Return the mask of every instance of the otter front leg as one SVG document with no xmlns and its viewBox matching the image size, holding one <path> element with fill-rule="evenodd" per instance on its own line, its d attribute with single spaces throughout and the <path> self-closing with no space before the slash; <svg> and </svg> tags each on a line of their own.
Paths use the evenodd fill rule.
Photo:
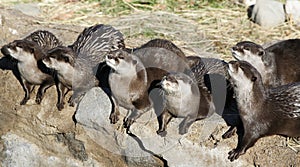
<svg viewBox="0 0 300 167">
<path fill-rule="evenodd" d="M 112 103 L 112 110 L 109 118 L 111 123 L 112 124 L 118 123 L 117 122 L 119 119 L 120 112 L 119 111 L 119 105 L 117 101 L 116 101 L 114 97 L 110 96 L 110 99 Z"/>
<path fill-rule="evenodd" d="M 137 119 L 143 114 L 149 110 L 151 106 L 151 103 L 148 97 L 144 98 L 141 98 L 134 101 L 131 103 L 135 106 L 135 110 L 134 108 L 131 113 L 128 117 L 128 118 L 124 120 L 124 127 L 128 129 L 129 129 L 129 128 L 135 121 Z"/>
<path fill-rule="evenodd" d="M 39 88 L 36 96 L 36 100 L 35 100 L 37 104 L 40 104 L 44 96 L 44 94 L 48 88 L 52 86 L 53 84 L 53 82 L 51 81 L 45 81 Z"/>
<path fill-rule="evenodd" d="M 239 156 L 245 154 L 248 148 L 252 147 L 259 138 L 260 137 L 254 134 L 251 134 L 250 130 L 253 131 L 250 129 L 246 130 L 245 128 L 246 131 L 242 138 L 242 140 L 239 140 L 238 143 L 237 148 L 236 148 L 232 150 L 227 154 L 229 154 L 228 158 L 230 161 L 234 161 L 234 160 L 239 158 Z"/>
<path fill-rule="evenodd" d="M 237 129 L 235 126 L 231 126 L 222 136 L 223 139 L 226 139 L 231 137 L 236 133 Z"/>
<path fill-rule="evenodd" d="M 129 129 L 130 127 L 136 120 L 137 119 L 144 113 L 147 111 L 143 111 L 142 109 L 142 111 L 135 109 L 133 109 L 131 113 L 124 121 L 124 128 Z"/>
<path fill-rule="evenodd" d="M 30 98 L 30 94 L 31 88 L 32 85 L 24 80 L 22 78 L 22 85 L 23 89 L 25 92 L 25 96 L 21 102 L 20 101 L 20 105 L 25 105 Z"/>
<path fill-rule="evenodd" d="M 58 96 L 58 101 L 56 105 L 59 111 L 61 111 L 64 107 L 64 102 L 65 90 L 65 86 L 63 84 L 59 83 L 56 84 Z"/>
<path fill-rule="evenodd" d="M 156 131 L 158 135 L 162 136 L 162 137 L 166 136 L 167 132 L 165 131 L 167 127 L 167 125 L 170 121 L 172 118 L 172 116 L 166 108 L 165 108 L 159 118 L 159 129 Z"/>
<path fill-rule="evenodd" d="M 186 116 L 188 117 L 184 117 L 186 118 L 180 123 L 179 128 L 179 134 L 183 135 L 183 134 L 187 133 L 189 128 L 192 124 L 196 120 L 195 117 L 191 116 Z"/>
</svg>

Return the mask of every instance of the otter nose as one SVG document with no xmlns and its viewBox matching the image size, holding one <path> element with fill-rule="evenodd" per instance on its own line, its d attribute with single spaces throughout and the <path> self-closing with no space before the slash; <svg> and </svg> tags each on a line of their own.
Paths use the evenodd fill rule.
<svg viewBox="0 0 300 167">
<path fill-rule="evenodd" d="M 232 47 L 233 52 L 234 51 L 237 51 L 239 49 L 237 48 L 239 47 L 236 46 Z"/>
<path fill-rule="evenodd" d="M 110 55 L 107 55 L 108 60 L 109 59 L 113 59 L 112 55 L 108 54 Z"/>
</svg>

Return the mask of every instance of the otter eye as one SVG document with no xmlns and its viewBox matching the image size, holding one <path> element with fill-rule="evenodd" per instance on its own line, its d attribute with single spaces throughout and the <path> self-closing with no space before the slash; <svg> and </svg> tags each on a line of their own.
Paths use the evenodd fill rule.
<svg viewBox="0 0 300 167">
<path fill-rule="evenodd" d="M 251 81 L 254 82 L 257 80 L 257 77 L 253 76 L 252 75 Z"/>
<path fill-rule="evenodd" d="M 259 51 L 258 54 L 260 56 L 264 55 L 264 51 Z"/>
<path fill-rule="evenodd" d="M 69 62 L 69 58 L 68 57 L 64 57 L 64 61 L 67 62 Z"/>
<path fill-rule="evenodd" d="M 121 56 L 117 57 L 120 59 L 124 59 L 124 56 L 119 55 Z"/>
<path fill-rule="evenodd" d="M 250 48 L 248 47 L 244 47 L 244 50 L 250 51 Z"/>
<path fill-rule="evenodd" d="M 19 44 L 15 45 L 20 48 L 23 48 L 23 46 Z"/>
</svg>

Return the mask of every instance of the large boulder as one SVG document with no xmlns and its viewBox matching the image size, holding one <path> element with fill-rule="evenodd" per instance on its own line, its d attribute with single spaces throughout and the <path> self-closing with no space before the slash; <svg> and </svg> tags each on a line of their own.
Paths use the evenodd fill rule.
<svg viewBox="0 0 300 167">
<path fill-rule="evenodd" d="M 254 6 L 251 17 L 251 20 L 256 23 L 263 27 L 274 27 L 279 25 L 285 22 L 286 18 L 286 17 L 283 5 L 282 3 L 274 0 L 257 0 L 256 4 Z"/>
</svg>

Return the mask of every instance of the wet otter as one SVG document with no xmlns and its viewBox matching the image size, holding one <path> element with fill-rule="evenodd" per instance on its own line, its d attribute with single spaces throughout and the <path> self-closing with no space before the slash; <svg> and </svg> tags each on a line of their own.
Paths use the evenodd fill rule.
<svg viewBox="0 0 300 167">
<path fill-rule="evenodd" d="M 235 45 L 237 46 L 232 47 L 232 56 L 238 60 L 242 60 L 247 61 L 253 65 L 260 73 L 262 77 L 264 85 L 269 87 L 272 86 L 277 86 L 281 85 L 300 81 L 300 68 L 299 64 L 300 60 L 300 39 L 291 39 L 287 40 L 281 41 L 270 46 L 265 49 L 261 46 L 252 42 L 246 41 L 240 42 Z"/>
<path fill-rule="evenodd" d="M 160 82 L 164 75 L 171 71 L 177 71 L 182 72 L 189 68 L 186 61 L 185 57 L 181 57 L 171 51 L 161 47 L 146 47 L 135 50 L 132 54 L 125 51 L 119 51 L 111 53 L 106 59 L 106 63 L 113 69 L 109 77 L 109 81 L 112 93 L 115 100 L 116 106 L 119 104 L 127 109 L 132 111 L 128 118 L 124 122 L 124 126 L 128 129 L 133 122 L 145 112 L 151 108 L 152 104 L 148 94 L 151 90 L 155 84 Z M 112 123 L 115 123 L 118 119 L 119 114 L 117 110 L 111 114 L 110 118 Z"/>
<path fill-rule="evenodd" d="M 273 88 L 266 88 L 259 72 L 250 63 L 243 61 L 233 61 L 229 63 L 229 73 L 235 86 L 235 91 L 241 118 L 244 128 L 244 132 L 241 140 L 239 140 L 237 147 L 229 152 L 228 158 L 232 161 L 239 158 L 240 155 L 245 154 L 248 148 L 252 147 L 258 139 L 266 136 L 275 135 L 280 135 L 294 137 L 300 136 L 300 83 L 289 84 Z"/>
<path fill-rule="evenodd" d="M 3 46 L 1 49 L 2 54 L 7 58 L 12 58 L 11 62 L 16 60 L 16 63 L 12 63 L 12 67 L 11 68 L 14 74 L 19 81 L 23 88 L 25 92 L 25 96 L 20 104 L 23 105 L 28 101 L 30 97 L 30 93 L 32 85 L 41 85 L 39 89 L 37 94 L 36 101 L 38 104 L 41 103 L 44 94 L 47 88 L 53 85 L 53 79 L 48 75 L 53 75 L 53 71 L 49 70 L 40 60 L 45 56 L 44 52 L 54 47 L 58 46 L 62 44 L 60 40 L 52 33 L 48 31 L 42 30 L 38 30 L 33 32 L 22 40 L 16 40 L 8 44 Z"/>
<path fill-rule="evenodd" d="M 42 64 L 42 59 L 45 55 L 41 47 L 34 42 L 26 40 L 16 40 L 2 47 L 1 52 L 6 56 L 10 56 L 16 60 L 17 60 L 17 66 L 20 76 L 22 86 L 25 92 L 25 96 L 20 103 L 22 105 L 26 104 L 30 98 L 30 94 L 33 85 L 40 85 L 36 97 L 36 104 L 40 104 L 43 98 L 46 89 L 53 85 L 54 85 L 54 80 L 51 74 L 44 73 L 49 70 Z"/>
<path fill-rule="evenodd" d="M 157 133 L 163 136 L 167 133 L 165 131 L 168 123 L 172 117 L 182 117 L 185 119 L 181 123 L 179 129 L 179 134 L 183 134 L 187 133 L 190 126 L 197 120 L 203 119 L 210 116 L 215 110 L 215 107 L 210 96 L 207 91 L 204 87 L 198 87 L 198 82 L 194 79 L 187 75 L 183 73 L 170 73 L 164 77 L 161 82 L 161 86 L 163 90 L 164 104 L 164 108 L 161 117 L 161 122 Z"/>
<path fill-rule="evenodd" d="M 72 106 L 79 101 L 83 94 L 90 88 L 96 85 L 98 85 L 98 81 L 96 77 L 96 73 L 99 63 L 104 62 L 106 54 L 113 50 L 120 49 L 125 47 L 123 39 L 123 36 L 120 32 L 109 25 L 98 24 L 84 29 L 84 31 L 80 34 L 75 42 L 71 45 L 67 47 L 61 46 L 54 48 L 48 51 L 47 56 L 43 60 L 43 61 L 47 67 L 55 70 L 57 74 L 58 81 L 56 83 L 57 87 L 58 97 L 57 108 L 61 111 L 64 107 L 64 101 L 65 89 L 73 90 L 73 94 L 69 101 L 70 105 Z"/>
</svg>

